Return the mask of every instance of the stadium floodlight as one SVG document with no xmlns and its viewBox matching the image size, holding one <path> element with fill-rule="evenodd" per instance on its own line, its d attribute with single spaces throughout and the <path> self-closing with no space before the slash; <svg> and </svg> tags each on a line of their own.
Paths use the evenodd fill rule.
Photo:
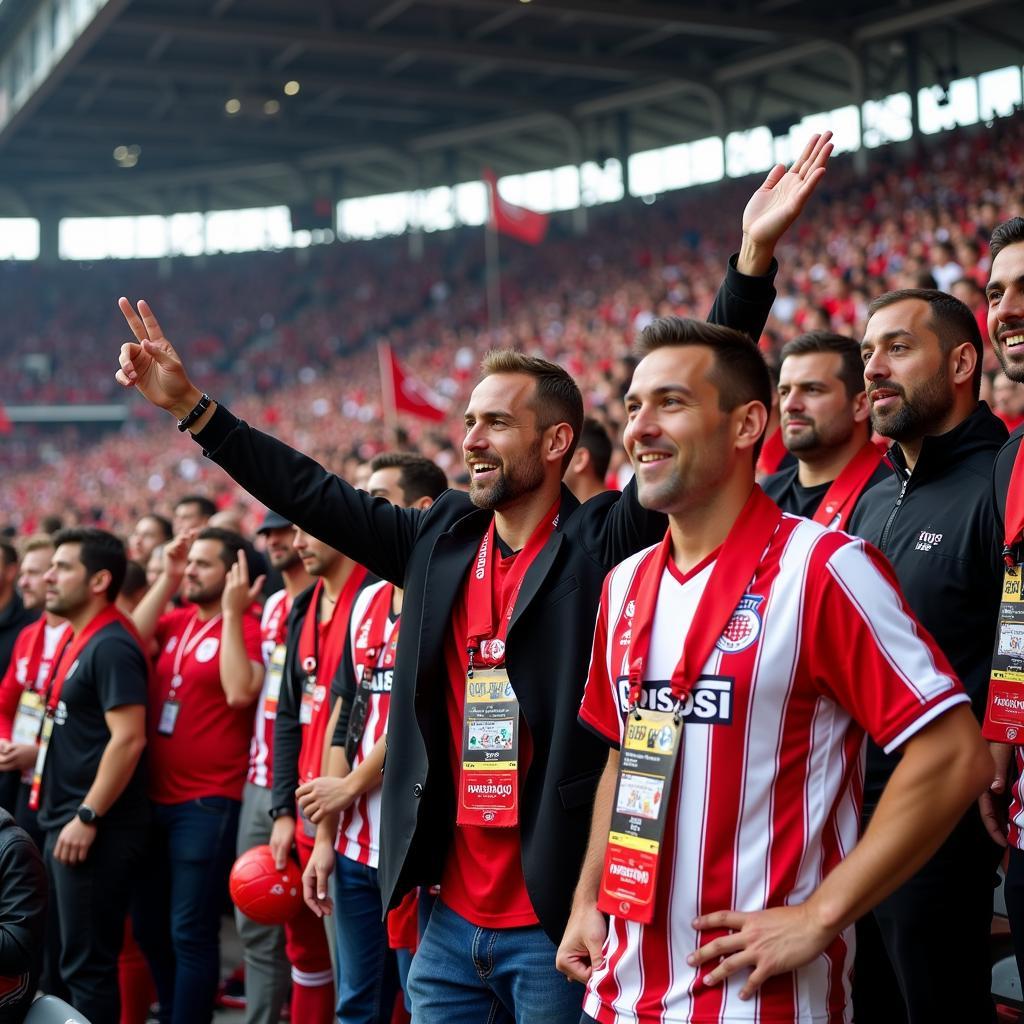
<svg viewBox="0 0 1024 1024">
<path fill-rule="evenodd" d="M 241 102 L 239 99 L 232 97 L 227 100 L 225 104 L 225 111 L 230 115 L 236 115 L 241 110 Z"/>
<path fill-rule="evenodd" d="M 280 110 L 280 103 L 275 99 L 269 99 L 264 103 L 263 108 L 264 114 L 268 116 L 275 116 Z"/>
<path fill-rule="evenodd" d="M 300 83 L 296 80 L 290 80 L 284 84 L 283 89 L 284 93 L 289 96 L 294 96 L 298 94 L 300 90 Z"/>
</svg>

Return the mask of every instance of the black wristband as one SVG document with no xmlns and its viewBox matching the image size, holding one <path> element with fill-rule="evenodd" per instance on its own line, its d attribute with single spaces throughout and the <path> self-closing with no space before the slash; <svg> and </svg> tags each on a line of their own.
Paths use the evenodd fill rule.
<svg viewBox="0 0 1024 1024">
<path fill-rule="evenodd" d="M 282 806 L 280 807 L 272 808 L 267 812 L 270 818 L 275 821 L 279 818 L 285 816 L 294 817 L 295 814 L 294 807 L 290 806 Z"/>
<path fill-rule="evenodd" d="M 209 394 L 203 393 L 194 408 L 183 418 L 177 422 L 178 431 L 185 432 L 207 411 L 210 405 L 211 401 Z"/>
</svg>

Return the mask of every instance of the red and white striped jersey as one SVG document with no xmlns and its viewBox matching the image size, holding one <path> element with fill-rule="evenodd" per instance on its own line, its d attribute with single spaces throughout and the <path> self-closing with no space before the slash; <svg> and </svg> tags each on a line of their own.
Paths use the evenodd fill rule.
<svg viewBox="0 0 1024 1024">
<path fill-rule="evenodd" d="M 246 781 L 267 789 L 272 786 L 272 758 L 273 734 L 284 664 L 284 647 L 286 635 L 286 623 L 292 600 L 282 588 L 270 596 L 264 607 L 261 619 L 261 648 L 265 671 L 264 680 L 258 701 L 249 755 L 249 767 Z"/>
<path fill-rule="evenodd" d="M 968 699 L 944 656 L 908 610 L 885 558 L 864 543 L 797 517 L 784 515 L 751 582 L 684 705 L 683 749 L 666 826 L 654 920 L 646 926 L 611 917 L 605 967 L 592 975 L 583 1009 L 602 1024 L 718 1024 L 737 1022 L 837 1024 L 851 1019 L 849 1001 L 854 935 L 849 927 L 809 966 L 769 980 L 749 1002 L 738 999 L 749 972 L 742 970 L 718 987 L 706 987 L 701 980 L 712 967 L 690 968 L 686 956 L 723 933 L 697 933 L 690 925 L 696 915 L 731 909 L 749 911 L 804 902 L 858 840 L 866 730 L 887 752 L 899 747 L 932 719 Z M 619 564 L 606 579 L 580 721 L 618 747 L 627 710 L 629 637 L 632 609 L 624 608 L 631 579 L 652 548 Z M 713 568 L 713 558 L 684 577 L 670 560 L 660 584 L 640 704 L 671 710 L 670 683 L 690 622 Z"/>
<path fill-rule="evenodd" d="M 363 733 L 349 768 L 354 769 L 368 757 L 376 744 L 386 734 L 388 719 L 397 635 L 396 628 L 400 620 L 389 615 L 391 600 L 383 598 L 387 603 L 380 650 L 372 674 L 371 689 Z M 336 849 L 342 856 L 373 868 L 378 867 L 380 824 L 381 789 L 379 785 L 358 797 L 343 813 L 340 820 Z M 354 687 L 358 691 L 361 684 L 361 666 L 365 659 L 366 638 L 380 626 L 370 622 L 375 596 L 385 588 L 393 592 L 393 584 L 383 581 L 363 589 L 354 602 L 350 623 L 349 641 L 351 662 L 355 667 Z"/>
</svg>

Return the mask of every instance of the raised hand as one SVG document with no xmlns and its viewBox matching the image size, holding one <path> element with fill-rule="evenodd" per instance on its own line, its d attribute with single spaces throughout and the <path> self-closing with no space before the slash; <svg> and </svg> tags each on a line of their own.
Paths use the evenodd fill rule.
<svg viewBox="0 0 1024 1024">
<path fill-rule="evenodd" d="M 190 381 L 179 356 L 164 335 L 157 319 L 144 299 L 139 301 L 137 311 L 127 299 L 123 297 L 118 300 L 118 305 L 136 339 L 121 346 L 119 358 L 120 368 L 114 378 L 125 387 L 133 387 L 155 406 L 170 411 L 180 420 L 200 401 L 201 393 Z"/>
<path fill-rule="evenodd" d="M 764 182 L 751 197 L 744 211 L 742 224 L 744 236 L 760 246 L 774 246 L 799 215 L 824 175 L 833 148 L 831 131 L 811 137 L 801 154 L 787 171 L 782 163 L 772 168 Z"/>
<path fill-rule="evenodd" d="M 266 578 L 263 574 L 250 584 L 248 566 L 245 552 L 240 549 L 237 560 L 228 572 L 221 600 L 222 611 L 226 614 L 242 615 L 253 605 L 261 591 Z"/>
<path fill-rule="evenodd" d="M 189 551 L 198 531 L 194 529 L 190 529 L 175 537 L 164 545 L 163 552 L 163 570 L 166 575 L 172 578 L 179 579 L 183 576 L 187 563 Z"/>
</svg>

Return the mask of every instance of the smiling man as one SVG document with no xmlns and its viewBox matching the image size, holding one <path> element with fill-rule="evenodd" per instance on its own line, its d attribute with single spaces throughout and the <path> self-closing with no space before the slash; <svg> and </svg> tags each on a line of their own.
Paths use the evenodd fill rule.
<svg viewBox="0 0 1024 1024">
<path fill-rule="evenodd" d="M 639 1024 L 690 1021 L 839 1024 L 847 1020 L 853 921 L 927 858 L 985 782 L 991 765 L 962 688 L 932 641 L 912 620 L 883 558 L 862 542 L 783 512 L 754 484 L 754 467 L 770 404 L 769 376 L 761 355 L 747 339 L 727 329 L 671 317 L 655 321 L 639 335 L 639 361 L 627 396 L 624 445 L 636 472 L 640 504 L 669 518 L 660 543 L 625 560 L 606 577 L 580 721 L 611 747 L 595 803 L 590 844 L 557 964 L 569 977 L 588 982 L 584 1022 Z M 858 844 L 859 760 L 865 732 L 902 757 L 866 834 Z"/>
<path fill-rule="evenodd" d="M 578 440 L 583 418 L 582 395 L 569 373 L 549 362 L 506 350 L 487 358 L 465 413 L 464 457 L 471 475 L 469 496 L 449 489 L 426 511 L 400 508 L 357 491 L 310 459 L 244 424 L 194 386 L 147 304 L 120 303 L 136 340 L 122 347 L 117 379 L 175 417 L 242 486 L 306 530 L 404 590 L 403 620 L 394 672 L 382 801 L 379 882 L 388 907 L 417 885 L 443 884 L 409 979 L 417 1024 L 476 1024 L 480 1021 L 564 1024 L 577 1021 L 583 989 L 565 984 L 552 963 L 585 849 L 592 796 L 605 759 L 601 743 L 578 726 L 577 715 L 602 580 L 609 567 L 663 534 L 664 518 L 639 506 L 634 486 L 580 504 L 560 482 Z M 759 338 L 774 292 L 769 279 L 775 245 L 821 180 L 831 147 L 827 137 L 814 137 L 789 172 L 777 165 L 753 196 L 744 215 L 744 242 L 711 315 Z M 498 748 L 493 738 L 504 730 L 512 735 Z"/>
<path fill-rule="evenodd" d="M 888 451 L 894 474 L 861 497 L 849 530 L 873 543 L 890 559 L 911 609 L 933 636 L 964 684 L 979 720 L 984 712 L 1002 572 L 991 484 L 993 462 L 1007 434 L 1004 426 L 979 398 L 982 342 L 974 314 L 956 298 L 934 290 L 909 289 L 886 294 L 872 302 L 861 350 L 874 430 L 895 442 Z M 993 1021 L 988 952 L 994 873 L 1000 850 L 987 835 L 976 807 L 970 809 L 937 855 L 908 882 L 879 905 L 859 926 L 855 1017 L 865 1020 L 900 1020 L 901 1002 L 910 1023 L 944 1020 Z M 865 819 L 869 821 L 897 761 L 869 745 L 865 783 Z M 956 986 L 936 986 L 933 978 L 956 975 Z"/>
<path fill-rule="evenodd" d="M 862 493 L 890 475 L 880 454 L 870 440 L 869 406 L 865 390 L 860 346 L 852 339 L 824 330 L 799 335 L 783 348 L 778 387 L 783 444 L 797 458 L 797 465 L 765 478 L 761 487 L 786 512 L 811 518 L 833 529 L 844 529 Z"/>
</svg>

